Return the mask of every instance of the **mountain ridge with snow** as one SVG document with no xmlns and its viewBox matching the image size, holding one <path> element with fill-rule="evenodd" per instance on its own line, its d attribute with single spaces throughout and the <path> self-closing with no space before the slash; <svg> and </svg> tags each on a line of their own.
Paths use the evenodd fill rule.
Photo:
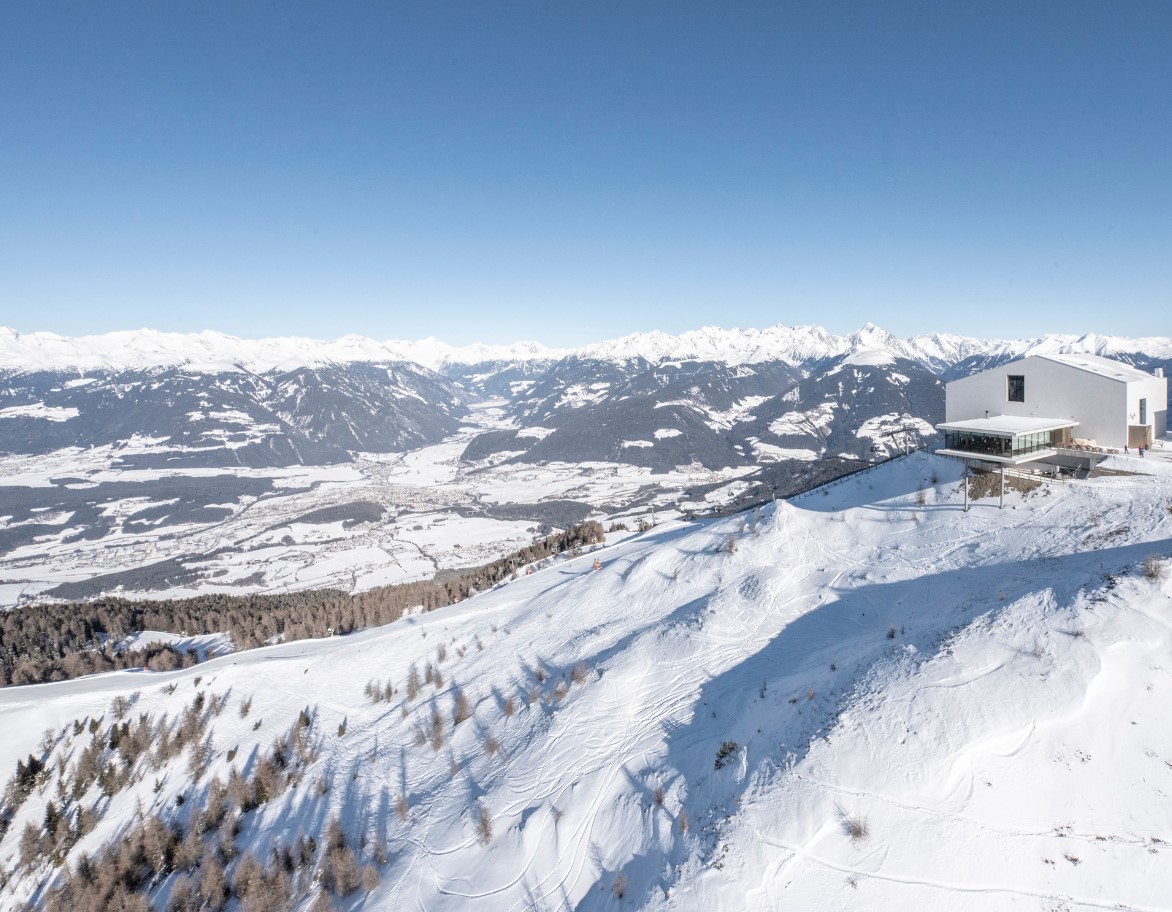
<svg viewBox="0 0 1172 912">
<path fill-rule="evenodd" d="M 451 363 L 481 363 L 491 361 L 555 360 L 568 352 L 529 342 L 493 346 L 477 343 L 459 348 L 434 338 L 413 341 L 391 340 L 382 342 L 359 335 L 346 335 L 334 340 L 318 340 L 299 337 L 272 337 L 250 340 L 213 331 L 194 333 L 170 333 L 147 329 L 113 332 L 99 335 L 68 337 L 46 332 L 22 333 L 0 326 L 0 370 L 115 371 L 173 367 L 184 367 L 203 374 L 240 370 L 256 373 L 362 362 L 410 361 L 433 370 Z"/>
<path fill-rule="evenodd" d="M 180 367 L 203 373 L 242 370 L 254 373 L 360 362 L 410 361 L 433 370 L 492 362 L 550 362 L 569 357 L 621 362 L 642 359 L 654 364 L 676 361 L 710 361 L 738 366 L 776 360 L 792 365 L 877 351 L 938 368 L 975 356 L 1004 359 L 1045 352 L 1083 353 L 1107 356 L 1141 352 L 1154 357 L 1172 358 L 1172 337 L 1131 338 L 1096 334 L 1052 334 L 1020 340 L 982 339 L 946 333 L 929 333 L 902 339 L 869 322 L 852 334 L 838 336 L 819 326 L 773 326 L 762 329 L 726 329 L 710 326 L 673 335 L 659 331 L 637 333 L 576 348 L 557 348 L 526 340 L 502 346 L 479 343 L 456 347 L 433 337 L 420 340 L 378 340 L 352 333 L 330 341 L 298 337 L 273 337 L 251 340 L 213 331 L 183 334 L 146 329 L 71 337 L 45 332 L 22 333 L 0 326 L 0 370 L 23 372 L 46 370 L 87 372 Z"/>
</svg>

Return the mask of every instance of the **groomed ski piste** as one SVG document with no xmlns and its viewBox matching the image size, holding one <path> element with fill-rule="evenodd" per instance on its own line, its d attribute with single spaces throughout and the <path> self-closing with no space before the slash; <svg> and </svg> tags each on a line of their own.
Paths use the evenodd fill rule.
<svg viewBox="0 0 1172 912">
<path fill-rule="evenodd" d="M 226 656 L 174 673 L 121 672 L 68 682 L 0 690 L 0 777 L 53 732 L 47 764 L 74 763 L 90 736 L 73 736 L 73 720 L 111 718 L 113 699 L 134 694 L 131 712 L 177 717 L 198 691 L 228 702 L 208 723 L 212 760 L 194 783 L 183 756 L 105 799 L 94 786 L 80 801 L 105 810 L 100 823 L 73 848 L 69 861 L 121 837 L 140 812 L 187 821 L 214 778 L 246 767 L 307 710 L 319 754 L 293 787 L 241 816 L 237 847 L 265 859 L 273 846 L 321 830 L 332 813 L 365 853 L 386 841 L 378 885 L 336 899 L 338 909 L 497 910 L 908 910 L 1172 910 L 1172 580 L 1141 568 L 1155 554 L 1172 570 L 1172 465 L 1114 458 L 1106 467 L 1141 472 L 1051 485 L 964 507 L 957 463 L 921 452 L 750 514 L 709 522 L 666 524 L 598 552 L 561 561 L 450 607 L 345 637 L 283 644 Z M 53 780 L 25 800 L 0 848 L 2 910 L 39 900 L 58 875 L 47 859 L 17 870 L 21 829 L 44 818 Z M 408 700 L 408 673 L 437 665 L 444 681 Z M 163 909 L 181 872 L 158 878 L 151 901 Z M 389 703 L 363 696 L 372 678 L 395 687 Z M 471 699 L 471 717 L 455 724 L 453 710 L 458 692 Z M 442 722 L 439 743 L 429 743 L 433 708 Z"/>
</svg>

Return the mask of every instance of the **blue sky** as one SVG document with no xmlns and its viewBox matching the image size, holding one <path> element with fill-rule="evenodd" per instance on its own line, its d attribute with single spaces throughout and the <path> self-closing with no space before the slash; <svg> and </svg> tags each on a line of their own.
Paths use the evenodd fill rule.
<svg viewBox="0 0 1172 912">
<path fill-rule="evenodd" d="M 641 330 L 815 322 L 842 333 L 871 320 L 902 335 L 937 330 L 1014 338 L 1046 332 L 1172 334 L 1172 2 L 689 3 L 671 2 L 70 3 L 9 0 L 0 17 L 0 325 L 75 334 L 140 327 L 333 337 L 353 332 L 384 338 L 435 335 L 456 343 L 527 338 L 568 346 Z"/>
</svg>

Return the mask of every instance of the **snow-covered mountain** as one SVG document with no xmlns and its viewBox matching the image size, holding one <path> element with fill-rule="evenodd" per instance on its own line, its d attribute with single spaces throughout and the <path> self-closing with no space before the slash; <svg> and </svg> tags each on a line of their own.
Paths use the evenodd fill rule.
<svg viewBox="0 0 1172 912">
<path fill-rule="evenodd" d="M 1168 578 L 1172 477 L 1165 463 L 1118 460 L 1125 473 L 1010 494 L 1004 512 L 982 500 L 963 512 L 956 462 L 918 453 L 752 515 L 699 523 L 674 523 L 503 583 L 460 604 L 345 637 L 293 642 L 213 659 L 187 671 L 129 672 L 0 691 L 0 770 L 13 773 L 0 852 L 0 909 L 147 908 L 122 899 L 129 893 L 159 909 L 250 909 L 606 910 L 945 909 L 963 912 L 1166 908 L 1172 889 L 1172 727 L 1172 581 Z"/>
<path fill-rule="evenodd" d="M 89 371 L 83 376 L 61 370 L 0 374 L 0 453 L 43 454 L 68 447 L 124 446 L 131 441 L 151 442 L 150 453 L 138 446 L 118 462 L 125 467 L 268 466 L 327 464 L 350 461 L 352 451 L 402 451 L 433 443 L 455 432 L 467 410 L 463 392 L 436 373 L 408 361 L 378 365 L 361 363 L 294 368 L 257 374 L 234 369 L 215 373 L 184 367 Z"/>
<path fill-rule="evenodd" d="M 353 334 L 329 342 L 289 336 L 250 340 L 210 331 L 191 334 L 167 333 L 147 329 L 69 338 L 46 332 L 20 333 L 0 326 L 0 371 L 113 371 L 182 366 L 192 371 L 220 372 L 240 369 L 256 373 L 359 362 L 411 361 L 437 371 L 456 364 L 552 362 L 569 356 L 618 362 L 640 359 L 656 364 L 671 361 L 697 360 L 733 365 L 778 361 L 795 366 L 872 350 L 931 366 L 950 365 L 972 357 L 1007 358 L 1041 352 L 1088 353 L 1116 357 L 1139 353 L 1158 359 L 1172 359 L 1172 337 L 1129 338 L 1100 335 L 1052 335 L 1017 341 L 975 339 L 940 332 L 901 339 L 870 323 L 854 333 L 839 337 L 818 326 L 775 326 L 764 329 L 727 329 L 708 327 L 675 335 L 659 332 L 639 333 L 574 349 L 555 349 L 533 342 L 493 345 L 452 346 L 437 339 L 380 341 Z"/>
<path fill-rule="evenodd" d="M 818 327 L 780 327 L 748 331 L 707 328 L 678 336 L 650 332 L 588 347 L 553 364 L 532 379 L 509 385 L 510 413 L 521 430 L 498 432 L 477 442 L 466 454 L 473 462 L 495 453 L 530 462 L 589 458 L 643 465 L 660 472 L 690 461 L 710 468 L 837 457 L 866 460 L 899 449 L 905 441 L 922 446 L 935 438 L 934 424 L 943 419 L 943 382 L 1030 353 L 1053 351 L 1106 353 L 1145 368 L 1170 363 L 1172 338 L 1133 340 L 1116 337 L 1045 337 L 1014 342 L 978 340 L 939 333 L 902 340 L 870 323 L 851 335 L 837 337 Z"/>
<path fill-rule="evenodd" d="M 815 326 L 738 330 L 709 327 L 675 336 L 659 333 L 638 334 L 565 352 L 530 343 L 456 348 L 433 339 L 407 343 L 349 336 L 329 342 L 295 338 L 244 340 L 216 333 L 185 335 L 145 331 L 73 338 L 0 329 L 0 453 L 43 454 L 65 447 L 89 447 L 153 441 L 151 453 L 137 452 L 132 461 L 137 466 L 271 466 L 346 462 L 357 452 L 400 452 L 431 444 L 456 432 L 472 403 L 502 399 L 509 423 L 470 442 L 463 459 L 470 468 L 503 460 L 533 463 L 598 461 L 639 466 L 660 473 L 691 465 L 713 470 L 824 459 L 866 460 L 931 440 L 943 409 L 943 381 L 1035 352 L 1094 352 L 1146 367 L 1172 365 L 1172 339 L 1084 335 L 1001 342 L 934 333 L 902 339 L 870 323 L 854 333 L 841 337 Z"/>
<path fill-rule="evenodd" d="M 1156 358 L 1172 358 L 1172 337 L 1129 338 L 1094 334 L 1076 335 L 1051 335 L 1016 341 L 971 338 L 947 333 L 933 333 L 901 339 L 870 322 L 854 333 L 839 337 L 818 326 L 774 326 L 763 330 L 708 327 L 674 336 L 658 332 L 636 334 L 586 347 L 576 352 L 581 356 L 621 361 L 639 357 L 654 363 L 676 360 L 701 360 L 735 364 L 749 364 L 778 359 L 792 365 L 877 350 L 892 356 L 934 365 L 952 364 L 977 355 L 1007 358 L 1045 352 L 1091 353 L 1106 356 L 1117 356 L 1140 352 Z"/>
<path fill-rule="evenodd" d="M 110 372 L 180 366 L 194 372 L 220 373 L 233 370 L 263 373 L 363 362 L 372 364 L 406 360 L 435 370 L 447 365 L 500 361 L 554 360 L 569 353 L 529 342 L 498 346 L 479 344 L 456 347 L 433 338 L 414 341 L 379 341 L 351 334 L 329 342 L 289 336 L 250 340 L 212 331 L 188 334 L 162 332 L 146 329 L 89 336 L 67 337 L 45 332 L 22 333 L 0 326 L 0 371 L 43 371 Z"/>
</svg>

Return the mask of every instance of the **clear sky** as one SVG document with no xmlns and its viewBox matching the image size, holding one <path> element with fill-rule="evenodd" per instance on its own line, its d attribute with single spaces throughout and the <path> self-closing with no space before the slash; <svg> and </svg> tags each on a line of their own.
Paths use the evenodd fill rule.
<svg viewBox="0 0 1172 912">
<path fill-rule="evenodd" d="M 1172 2 L 991 2 L 646 2 L 470 0 L 466 2 L 72 2 L 6 0 L 0 7 L 0 326 L 74 334 L 143 327 L 182 331 L 214 329 L 249 337 L 280 334 L 499 341 L 525 338 L 569 346 L 642 330 L 814 322 L 843 333 L 871 320 L 901 335 L 937 330 L 1010 338 L 1057 331 L 1172 335 Z"/>
</svg>

